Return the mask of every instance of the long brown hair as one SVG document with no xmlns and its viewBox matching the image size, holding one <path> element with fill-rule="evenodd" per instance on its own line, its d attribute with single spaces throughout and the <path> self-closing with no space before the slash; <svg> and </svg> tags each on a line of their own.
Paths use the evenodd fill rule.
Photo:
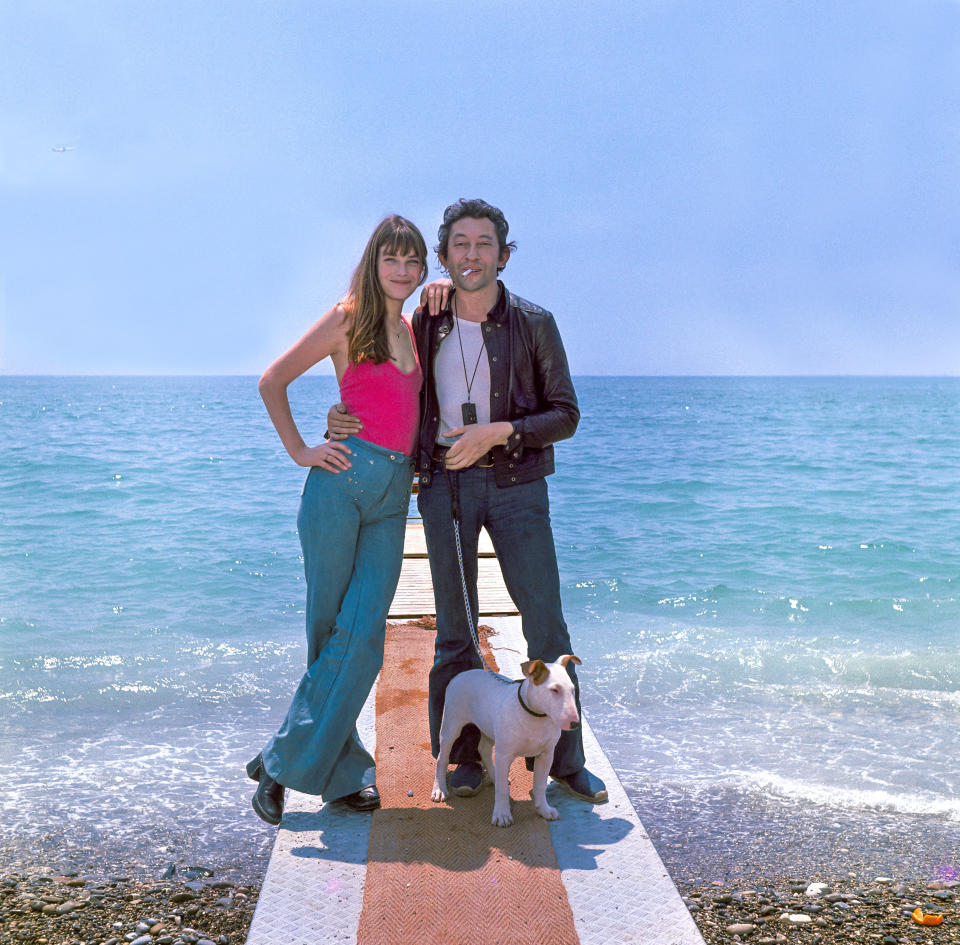
<svg viewBox="0 0 960 945">
<path fill-rule="evenodd" d="M 355 365 L 367 360 L 379 364 L 390 360 L 390 345 L 385 323 L 386 303 L 377 272 L 380 250 L 383 246 L 388 254 L 415 255 L 421 260 L 423 268 L 418 285 L 422 285 L 427 275 L 427 251 L 424 238 L 416 226 L 408 220 L 398 215 L 390 215 L 379 224 L 369 239 L 360 261 L 353 274 L 344 306 L 351 316 L 348 331 L 348 357 Z"/>
</svg>

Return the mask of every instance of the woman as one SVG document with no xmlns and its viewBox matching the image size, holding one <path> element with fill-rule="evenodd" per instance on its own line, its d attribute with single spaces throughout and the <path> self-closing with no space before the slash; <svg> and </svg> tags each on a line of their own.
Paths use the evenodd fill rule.
<svg viewBox="0 0 960 945">
<path fill-rule="evenodd" d="M 377 226 L 354 273 L 347 297 L 324 315 L 291 349 L 271 364 L 259 382 L 260 393 L 283 445 L 296 464 L 311 468 L 303 489 L 298 521 L 307 585 L 306 620 L 309 662 L 281 728 L 246 770 L 259 785 L 252 802 L 255 812 L 268 823 L 278 824 L 282 817 L 285 787 L 342 801 L 354 811 L 379 808 L 374 759 L 361 744 L 355 722 L 382 664 L 386 618 L 399 578 L 412 476 L 412 458 L 419 420 L 419 393 L 422 377 L 409 322 L 402 315 L 402 304 L 426 278 L 427 247 L 417 227 L 400 216 L 389 216 Z M 363 420 L 363 431 L 342 441 L 307 447 L 293 419 L 287 395 L 288 384 L 327 356 L 335 366 L 342 401 Z"/>
</svg>

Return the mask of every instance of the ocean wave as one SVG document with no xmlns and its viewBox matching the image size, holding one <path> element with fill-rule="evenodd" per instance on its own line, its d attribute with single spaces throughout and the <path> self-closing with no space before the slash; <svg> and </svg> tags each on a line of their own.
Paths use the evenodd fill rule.
<svg viewBox="0 0 960 945">
<path fill-rule="evenodd" d="M 729 772 L 728 779 L 733 786 L 761 792 L 777 797 L 810 803 L 831 808 L 880 811 L 914 815 L 943 817 L 951 821 L 960 822 L 960 797 L 951 798 L 920 793 L 885 791 L 853 788 L 786 777 L 772 772 L 736 770 Z"/>
<path fill-rule="evenodd" d="M 919 642 L 891 650 L 878 640 L 843 639 L 836 636 L 770 636 L 763 638 L 712 627 L 675 625 L 643 628 L 622 633 L 619 647 L 599 653 L 582 652 L 604 666 L 604 673 L 633 675 L 639 686 L 663 692 L 666 680 L 674 680 L 685 689 L 692 685 L 702 690 L 765 690 L 782 693 L 794 690 L 799 694 L 821 693 L 891 693 L 897 697 L 921 692 L 945 705 L 956 704 L 960 687 L 960 647 Z M 706 606 L 709 600 L 695 597 L 684 602 L 689 606 Z"/>
</svg>

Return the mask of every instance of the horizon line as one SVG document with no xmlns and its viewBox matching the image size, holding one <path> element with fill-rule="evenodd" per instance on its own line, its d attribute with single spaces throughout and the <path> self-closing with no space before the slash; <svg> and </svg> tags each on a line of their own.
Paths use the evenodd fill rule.
<svg viewBox="0 0 960 945">
<path fill-rule="evenodd" d="M 709 378 L 726 379 L 899 379 L 960 379 L 960 372 L 954 374 L 940 373 L 923 374 L 911 373 L 849 373 L 845 374 L 825 373 L 792 373 L 786 374 L 768 373 L 652 373 L 622 374 L 608 373 L 600 374 L 584 373 L 570 373 L 573 378 L 647 378 L 675 379 L 680 378 L 703 379 Z M 0 369 L 0 378 L 87 378 L 160 379 L 191 378 L 258 378 L 258 373 L 195 373 L 191 372 L 159 373 L 68 372 L 64 373 L 36 372 L 5 372 Z M 296 379 L 325 377 L 336 378 L 334 373 L 308 371 Z"/>
</svg>

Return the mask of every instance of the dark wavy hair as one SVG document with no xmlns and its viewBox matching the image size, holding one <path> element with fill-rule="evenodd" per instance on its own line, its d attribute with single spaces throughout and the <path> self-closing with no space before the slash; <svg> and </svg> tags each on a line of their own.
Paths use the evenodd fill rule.
<svg viewBox="0 0 960 945">
<path fill-rule="evenodd" d="M 438 258 L 447 256 L 450 232 L 454 223 L 463 218 L 482 219 L 489 219 L 494 225 L 499 244 L 500 255 L 506 250 L 510 255 L 517 250 L 515 241 L 507 241 L 509 226 L 501 210 L 480 199 L 461 198 L 446 208 L 443 215 L 443 221 L 438 231 L 438 245 L 434 248 Z M 506 264 L 498 266 L 498 272 L 502 272 Z"/>
</svg>

